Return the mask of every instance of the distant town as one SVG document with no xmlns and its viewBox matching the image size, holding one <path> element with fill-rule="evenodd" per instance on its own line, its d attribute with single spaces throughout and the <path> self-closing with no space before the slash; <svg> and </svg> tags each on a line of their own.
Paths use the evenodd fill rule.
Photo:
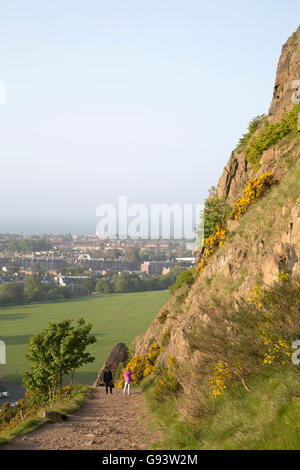
<svg viewBox="0 0 300 470">
<path fill-rule="evenodd" d="M 143 290 L 153 290 L 166 288 L 173 282 L 181 271 L 193 265 L 195 260 L 194 243 L 182 240 L 112 240 L 108 239 L 104 240 L 92 235 L 78 236 L 70 234 L 37 236 L 0 234 L 0 304 L 23 303 L 13 300 L 19 295 L 20 287 L 16 284 L 25 284 L 25 293 L 21 294 L 22 301 L 49 300 L 84 295 L 96 290 L 102 293 Z"/>
</svg>

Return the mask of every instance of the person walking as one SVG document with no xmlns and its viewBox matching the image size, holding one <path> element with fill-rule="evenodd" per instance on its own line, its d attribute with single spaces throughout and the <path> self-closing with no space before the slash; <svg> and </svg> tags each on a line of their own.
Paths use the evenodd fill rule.
<svg viewBox="0 0 300 470">
<path fill-rule="evenodd" d="M 112 373 L 110 369 L 106 366 L 103 373 L 102 378 L 102 380 L 105 386 L 106 394 L 108 394 L 108 388 L 110 388 L 110 394 L 112 394 L 113 383 L 112 382 Z"/>
<path fill-rule="evenodd" d="M 128 390 L 128 396 L 130 393 L 130 386 L 131 382 L 132 372 L 130 368 L 128 368 L 124 373 L 125 382 L 124 384 L 123 395 L 126 391 L 126 387 Z"/>
</svg>

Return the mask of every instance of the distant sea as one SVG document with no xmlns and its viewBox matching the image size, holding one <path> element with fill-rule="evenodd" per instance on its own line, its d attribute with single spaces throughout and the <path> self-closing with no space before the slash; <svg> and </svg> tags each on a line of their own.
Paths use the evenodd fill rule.
<svg viewBox="0 0 300 470">
<path fill-rule="evenodd" d="M 34 234 L 38 235 L 45 234 L 64 234 L 70 232 L 77 235 L 92 234 L 96 234 L 96 227 L 99 220 L 99 217 L 41 217 L 14 217 L 0 216 L 0 233 L 22 234 Z"/>
<path fill-rule="evenodd" d="M 14 217 L 0 216 L 0 233 L 32 235 L 54 234 L 65 234 L 70 233 L 73 235 L 96 235 L 96 229 L 99 221 L 99 217 L 39 217 L 27 217 L 23 216 L 19 217 Z M 173 220 L 171 220 L 171 234 L 173 234 Z"/>
</svg>

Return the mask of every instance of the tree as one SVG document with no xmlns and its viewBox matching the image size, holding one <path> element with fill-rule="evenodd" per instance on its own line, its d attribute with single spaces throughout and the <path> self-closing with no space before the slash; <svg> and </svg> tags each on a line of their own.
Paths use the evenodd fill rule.
<svg viewBox="0 0 300 470">
<path fill-rule="evenodd" d="M 99 280 L 96 285 L 96 290 L 97 292 L 107 294 L 112 293 L 113 289 L 112 283 L 107 279 L 105 278 L 103 278 Z"/>
<path fill-rule="evenodd" d="M 0 289 L 0 301 L 1 305 L 18 304 L 22 304 L 24 301 L 24 287 L 23 283 L 15 282 L 9 282 L 1 284 Z"/>
<path fill-rule="evenodd" d="M 84 318 L 77 319 L 77 326 L 73 326 L 71 319 L 64 320 L 59 322 L 49 322 L 48 327 L 44 329 L 41 333 L 35 335 L 29 340 L 28 351 L 25 356 L 31 363 L 29 370 L 24 375 L 24 383 L 27 390 L 31 391 L 37 401 L 50 401 L 55 398 L 57 387 L 62 391 L 63 381 L 63 377 L 71 373 L 73 378 L 76 369 L 89 362 L 93 362 L 96 359 L 86 351 L 87 346 L 96 342 L 95 336 L 91 334 L 92 324 L 86 323 Z"/>
<path fill-rule="evenodd" d="M 141 281 L 138 275 L 134 274 L 121 273 L 119 274 L 115 274 L 113 277 L 113 282 L 114 292 L 120 293 L 131 292 L 136 292 L 140 290 L 141 286 Z"/>
<path fill-rule="evenodd" d="M 95 291 L 96 282 L 94 278 L 90 277 L 85 280 L 83 284 L 83 289 L 89 294 L 90 294 Z"/>
<path fill-rule="evenodd" d="M 129 246 L 125 248 L 124 253 L 123 259 L 129 263 L 135 264 L 140 262 L 140 259 L 139 254 L 136 248 Z"/>
<path fill-rule="evenodd" d="M 122 254 L 121 250 L 112 248 L 105 251 L 104 252 L 103 256 L 105 259 L 109 259 L 114 260 L 118 259 Z"/>
<path fill-rule="evenodd" d="M 42 300 L 44 296 L 43 286 L 38 276 L 36 275 L 29 275 L 24 278 L 24 291 L 25 297 L 27 301 L 35 301 Z"/>
</svg>

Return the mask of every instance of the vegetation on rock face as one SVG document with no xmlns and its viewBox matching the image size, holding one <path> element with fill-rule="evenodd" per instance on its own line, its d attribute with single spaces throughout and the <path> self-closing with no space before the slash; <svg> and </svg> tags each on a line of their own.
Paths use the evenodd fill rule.
<svg viewBox="0 0 300 470">
<path fill-rule="evenodd" d="M 178 276 L 178 277 L 176 282 L 169 287 L 169 291 L 171 295 L 173 294 L 179 289 L 186 286 L 187 286 L 189 289 L 194 282 L 196 278 L 194 269 L 189 269 L 184 271 Z"/>
<path fill-rule="evenodd" d="M 255 116 L 250 122 L 248 126 L 248 131 L 240 138 L 238 146 L 238 150 L 240 151 L 244 150 L 252 136 L 258 128 L 260 124 L 266 117 L 266 116 L 267 115 L 263 114 L 261 115 Z"/>
<path fill-rule="evenodd" d="M 129 367 L 132 372 L 132 381 L 133 385 L 138 385 L 146 379 L 151 376 L 153 380 L 155 391 L 157 397 L 176 395 L 182 388 L 177 378 L 178 363 L 174 355 L 169 355 L 166 361 L 160 361 L 160 355 L 163 351 L 167 343 L 167 338 L 165 338 L 164 345 L 160 346 L 156 341 L 151 344 L 148 349 L 148 353 L 141 356 L 135 356 L 127 362 L 126 366 L 122 369 L 118 386 L 118 388 L 122 388 L 124 385 L 124 373 Z M 168 331 L 166 335 L 167 337 L 170 332 Z"/>
<path fill-rule="evenodd" d="M 293 279 L 285 272 L 279 272 L 278 281 L 271 287 L 260 285 L 254 286 L 247 299 L 226 303 L 213 299 L 210 304 L 201 306 L 202 313 L 206 318 L 205 324 L 200 320 L 185 334 L 193 353 L 197 350 L 200 360 L 189 367 L 187 381 L 186 370 L 182 371 L 180 365 L 175 371 L 175 378 L 179 377 L 185 385 L 185 393 L 164 397 L 163 393 L 157 394 L 154 382 L 144 381 L 142 385 L 150 412 L 151 423 L 154 428 L 163 430 L 164 440 L 156 445 L 160 449 L 283 449 L 291 448 L 296 449 L 300 447 L 300 407 L 298 398 L 300 393 L 300 366 L 293 363 L 291 359 L 293 341 L 300 338 L 300 280 Z"/>
<path fill-rule="evenodd" d="M 206 200 L 204 205 L 204 209 L 200 215 L 201 221 L 199 226 L 197 229 L 199 237 L 206 239 L 216 231 L 218 225 L 222 224 L 222 221 L 226 219 L 226 218 L 230 212 L 231 208 L 227 202 L 225 196 L 218 197 L 217 190 L 214 186 L 209 189 L 209 196 Z"/>
<path fill-rule="evenodd" d="M 299 317 L 300 305 L 300 281 L 292 280 L 287 273 L 279 272 L 278 280 L 271 288 L 267 288 L 262 285 L 254 287 L 249 297 L 245 300 L 241 299 L 232 304 L 213 302 L 206 312 L 204 307 L 203 313 L 207 314 L 207 324 L 198 328 L 196 332 L 190 332 L 188 336 L 192 350 L 197 350 L 201 353 L 202 361 L 197 373 L 199 380 L 207 381 L 210 386 L 215 397 L 220 396 L 227 386 L 235 380 L 240 380 L 247 391 L 246 377 L 261 370 L 265 366 L 276 366 L 280 365 L 293 370 L 296 374 L 295 384 L 300 391 L 300 369 L 293 364 L 290 358 L 292 351 L 292 342 L 300 338 L 300 321 Z"/>
<path fill-rule="evenodd" d="M 228 219 L 237 220 L 239 219 L 252 203 L 256 202 L 261 196 L 265 195 L 274 184 L 278 184 L 279 180 L 275 179 L 272 173 L 268 172 L 268 173 L 263 174 L 258 177 L 254 179 L 249 181 L 244 193 L 243 197 L 239 199 L 234 203 L 233 210 L 228 214 Z"/>
<path fill-rule="evenodd" d="M 214 255 L 218 248 L 223 245 L 228 233 L 227 220 L 237 220 L 247 211 L 248 207 L 268 192 L 273 185 L 279 182 L 275 179 L 272 173 L 268 172 L 259 176 L 259 177 L 249 181 L 242 198 L 238 199 L 235 203 L 233 208 L 225 219 L 217 226 L 216 231 L 203 241 L 203 248 L 200 257 L 200 261 L 197 267 L 197 272 L 201 274 L 204 268 L 207 264 L 210 258 Z"/>
<path fill-rule="evenodd" d="M 297 132 L 298 126 L 298 117 L 300 110 L 300 105 L 298 104 L 293 107 L 292 111 L 283 115 L 279 122 L 269 124 L 267 120 L 261 130 L 256 134 L 244 139 L 244 143 L 242 147 L 245 152 L 246 159 L 250 162 L 256 171 L 259 167 L 259 163 L 264 151 L 279 143 L 286 136 Z"/>
</svg>

